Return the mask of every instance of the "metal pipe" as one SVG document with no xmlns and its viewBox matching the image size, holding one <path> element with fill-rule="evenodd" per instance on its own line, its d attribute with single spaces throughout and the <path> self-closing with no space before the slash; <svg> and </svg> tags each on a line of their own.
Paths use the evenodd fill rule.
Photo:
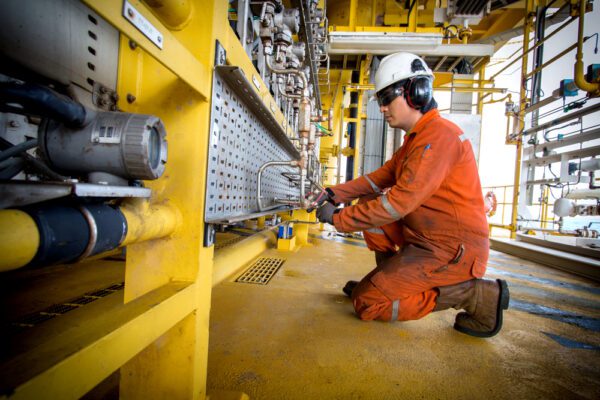
<svg viewBox="0 0 600 400">
<path fill-rule="evenodd" d="M 147 200 L 137 199 L 131 199 L 123 204 L 119 209 L 125 218 L 127 226 L 127 232 L 124 238 L 119 245 L 120 247 L 135 243 L 166 237 L 174 233 L 178 227 L 182 224 L 181 217 L 178 209 L 172 206 L 164 205 L 150 205 Z"/>
<path fill-rule="evenodd" d="M 40 242 L 40 234 L 36 224 L 32 217 L 23 211 L 11 209 L 6 210 L 0 210 L 0 254 L 3 254 L 0 258 L 0 271 L 3 272 L 18 268 L 28 264 L 36 255 Z"/>
<path fill-rule="evenodd" d="M 522 152 L 523 148 L 522 139 L 522 135 L 515 140 L 516 147 L 515 168 L 511 213 L 511 221 L 510 226 L 511 234 L 511 238 L 516 238 L 518 211 L 518 202 L 520 189 Z M 528 63 L 528 59 L 530 34 L 533 22 L 531 13 L 534 7 L 534 0 L 526 0 L 526 19 L 524 24 L 523 45 L 521 72 L 522 80 L 524 81 Z M 525 87 L 521 84 L 519 114 L 517 119 L 519 126 L 519 132 L 524 128 L 524 123 L 523 114 L 527 98 Z"/>
<path fill-rule="evenodd" d="M 574 44 L 570 46 L 549 60 L 533 70 L 525 75 L 528 78 L 538 73 L 549 65 L 553 63 L 571 51 L 577 47 L 578 47 L 578 43 L 574 43 Z M 589 38 L 585 38 L 584 41 L 588 39 Z"/>
<path fill-rule="evenodd" d="M 441 91 L 450 91 L 458 93 L 498 93 L 505 94 L 508 90 L 505 88 L 491 88 L 479 87 L 475 88 L 465 87 L 434 87 L 434 90 Z"/>
<path fill-rule="evenodd" d="M 577 111 L 570 113 L 546 123 L 531 128 L 522 132 L 523 135 L 528 135 L 536 132 L 542 130 L 558 125 L 570 120 L 581 117 L 596 111 L 600 110 L 600 103 L 595 103 L 595 104 L 585 109 Z"/>
<path fill-rule="evenodd" d="M 265 63 L 270 72 L 277 74 L 291 74 L 299 76 L 302 81 L 304 86 L 303 91 L 303 97 L 306 98 L 308 97 L 307 92 L 308 94 L 308 81 L 303 71 L 298 70 L 294 69 L 278 69 L 274 68 L 271 64 L 270 57 L 268 54 L 265 54 Z"/>
<path fill-rule="evenodd" d="M 557 33 L 559 32 L 571 23 L 575 18 L 571 18 L 564 23 L 559 27 L 540 41 L 530 48 L 528 45 L 526 50 L 519 56 L 512 61 L 500 70 L 490 77 L 490 80 L 492 80 L 503 72 L 519 60 L 525 55 L 542 45 Z M 513 56 L 511 55 L 509 58 Z"/>
<path fill-rule="evenodd" d="M 578 38 L 577 45 L 576 62 L 574 66 L 574 77 L 575 83 L 580 89 L 585 91 L 592 95 L 597 96 L 600 92 L 600 83 L 593 83 L 587 82 L 583 71 L 584 67 L 583 58 L 583 44 L 585 40 L 583 36 L 584 30 L 584 22 L 587 0 L 580 0 L 579 15 Z"/>
<path fill-rule="evenodd" d="M 262 165 L 259 169 L 257 179 L 257 202 L 258 208 L 260 212 L 268 210 L 262 206 L 262 195 L 261 191 L 262 177 L 263 172 L 268 168 L 274 166 L 285 166 L 296 167 L 300 168 L 299 161 L 294 160 L 290 161 L 274 161 L 268 162 Z M 301 184 L 301 196 L 304 191 L 302 188 L 302 181 Z M 271 209 L 278 207 L 279 205 L 268 208 Z"/>
</svg>

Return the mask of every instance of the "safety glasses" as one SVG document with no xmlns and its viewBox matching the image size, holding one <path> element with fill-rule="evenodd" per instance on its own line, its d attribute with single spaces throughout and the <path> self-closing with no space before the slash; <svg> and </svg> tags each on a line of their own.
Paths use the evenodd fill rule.
<svg viewBox="0 0 600 400">
<path fill-rule="evenodd" d="M 401 86 L 392 85 L 383 89 L 375 95 L 379 106 L 388 106 L 393 100 L 399 96 L 403 95 L 405 89 Z"/>
</svg>

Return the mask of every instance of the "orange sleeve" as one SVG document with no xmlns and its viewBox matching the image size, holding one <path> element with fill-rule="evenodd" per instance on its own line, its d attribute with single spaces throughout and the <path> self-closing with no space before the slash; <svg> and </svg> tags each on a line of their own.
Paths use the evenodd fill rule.
<svg viewBox="0 0 600 400">
<path fill-rule="evenodd" d="M 388 224 L 403 218 L 415 210 L 428 199 L 442 184 L 454 165 L 461 159 L 463 148 L 461 140 L 455 133 L 444 131 L 436 135 L 427 143 L 420 142 L 417 135 L 403 162 L 401 175 L 388 193 L 368 202 L 345 208 L 333 217 L 334 224 L 337 230 L 343 232 L 348 232 L 367 229 Z"/>
<path fill-rule="evenodd" d="M 371 173 L 350 181 L 329 188 L 334 192 L 335 196 L 333 200 L 337 203 L 347 203 L 362 196 L 375 193 L 381 193 L 383 189 L 388 188 L 394 184 L 395 156 L 381 167 Z"/>
</svg>

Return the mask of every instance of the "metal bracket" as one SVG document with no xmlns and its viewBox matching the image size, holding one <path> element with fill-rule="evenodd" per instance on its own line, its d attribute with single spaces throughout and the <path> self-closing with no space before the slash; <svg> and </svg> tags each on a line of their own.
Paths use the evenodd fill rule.
<svg viewBox="0 0 600 400">
<path fill-rule="evenodd" d="M 213 224 L 208 224 L 208 223 L 204 225 L 204 233 L 203 246 L 205 247 L 209 247 L 215 244 L 215 235 L 216 233 L 215 228 Z"/>
<path fill-rule="evenodd" d="M 222 46 L 218 40 L 216 40 L 215 63 L 214 61 L 215 66 L 221 65 L 225 65 L 226 63 L 226 51 L 223 46 Z"/>
</svg>

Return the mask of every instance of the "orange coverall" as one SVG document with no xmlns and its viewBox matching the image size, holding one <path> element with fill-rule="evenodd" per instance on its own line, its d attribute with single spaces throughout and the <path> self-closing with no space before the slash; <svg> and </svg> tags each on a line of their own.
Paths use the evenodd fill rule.
<svg viewBox="0 0 600 400">
<path fill-rule="evenodd" d="M 372 250 L 395 253 L 367 275 L 352 292 L 352 299 L 357 315 L 364 320 L 376 319 L 389 321 L 419 319 L 430 313 L 435 307 L 437 294 L 436 287 L 457 284 L 484 275 L 489 252 L 488 230 L 481 187 L 472 147 L 458 126 L 440 116 L 438 110 L 434 109 L 424 114 L 410 133 L 405 136 L 405 143 L 381 168 L 367 175 L 331 188 L 335 194 L 334 202 L 345 203 L 361 197 L 359 204 L 344 208 L 333 216 L 334 226 L 341 232 L 363 231 L 368 247 Z"/>
</svg>

